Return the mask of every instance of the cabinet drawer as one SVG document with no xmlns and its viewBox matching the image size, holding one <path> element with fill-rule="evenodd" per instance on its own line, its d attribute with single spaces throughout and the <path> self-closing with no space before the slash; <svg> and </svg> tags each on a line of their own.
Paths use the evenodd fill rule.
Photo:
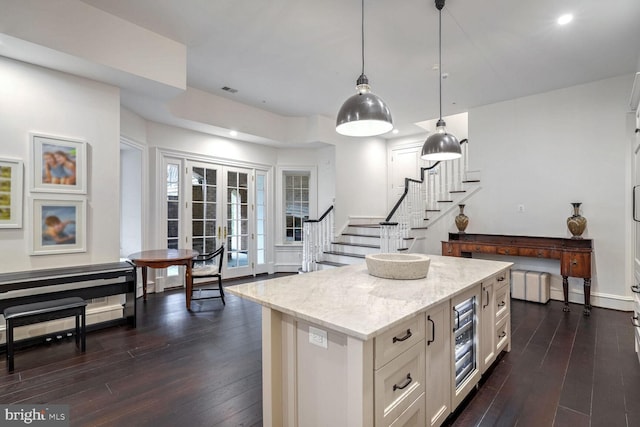
<svg viewBox="0 0 640 427">
<path fill-rule="evenodd" d="M 496 326 L 496 354 L 497 355 L 506 348 L 510 340 L 510 333 L 511 335 L 510 326 L 510 316 L 507 316 L 499 322 Z"/>
<path fill-rule="evenodd" d="M 447 242 L 442 242 L 442 255 L 445 256 L 455 256 L 459 257 L 461 255 L 460 250 L 460 245 Z"/>
<path fill-rule="evenodd" d="M 519 248 L 518 251 L 518 255 L 520 256 L 527 257 L 548 258 L 552 257 L 549 249 L 534 248 Z"/>
<path fill-rule="evenodd" d="M 470 252 L 490 254 L 496 254 L 497 250 L 497 246 L 478 244 L 466 243 L 460 245 L 461 252 Z"/>
<path fill-rule="evenodd" d="M 374 401 L 376 425 L 388 425 L 398 418 L 425 390 L 425 342 L 422 340 L 380 369 L 375 371 L 374 378 Z"/>
<path fill-rule="evenodd" d="M 408 409 L 403 412 L 397 419 L 390 424 L 390 427 L 424 427 L 426 419 L 426 409 L 425 394 L 423 393 L 419 398 L 410 405 Z"/>
<path fill-rule="evenodd" d="M 421 314 L 387 331 L 375 338 L 375 360 L 374 365 L 375 369 L 379 369 L 404 351 L 411 347 L 417 342 L 423 339 L 425 335 L 425 321 L 424 314 Z"/>
<path fill-rule="evenodd" d="M 495 300 L 495 322 L 499 322 L 505 316 L 510 312 L 510 288 L 506 282 L 503 286 L 499 286 L 496 290 L 494 294 Z"/>
<path fill-rule="evenodd" d="M 504 255 L 518 256 L 518 248 L 516 247 L 504 246 L 500 246 L 496 248 L 496 250 L 497 254 Z"/>
<path fill-rule="evenodd" d="M 561 275 L 566 276 L 584 278 L 591 278 L 591 253 L 575 253 L 567 252 L 562 255 L 561 262 Z"/>
</svg>

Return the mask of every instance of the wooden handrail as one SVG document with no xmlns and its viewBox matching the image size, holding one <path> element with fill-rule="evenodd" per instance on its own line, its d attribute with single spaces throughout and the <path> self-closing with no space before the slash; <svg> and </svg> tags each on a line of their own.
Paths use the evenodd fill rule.
<svg viewBox="0 0 640 427">
<path fill-rule="evenodd" d="M 334 206 L 332 204 L 321 216 L 319 219 L 308 219 L 303 221 L 306 222 L 319 222 L 325 219 L 325 218 L 334 208 Z"/>
<path fill-rule="evenodd" d="M 421 184 L 424 183 L 425 171 L 432 170 L 442 162 L 438 161 L 432 165 L 428 167 L 421 167 L 420 176 L 420 180 L 416 180 L 411 178 L 405 178 L 405 187 L 403 193 L 399 198 L 399 199 L 385 219 L 385 222 L 389 222 L 405 198 L 408 193 L 409 189 L 409 182 L 413 182 Z M 459 142 L 461 146 L 464 143 L 468 143 L 468 139 L 466 138 Z"/>
</svg>

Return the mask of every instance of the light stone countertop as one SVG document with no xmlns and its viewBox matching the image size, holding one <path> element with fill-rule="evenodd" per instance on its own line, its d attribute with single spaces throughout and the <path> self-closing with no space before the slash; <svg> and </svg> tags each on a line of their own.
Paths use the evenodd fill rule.
<svg viewBox="0 0 640 427">
<path fill-rule="evenodd" d="M 295 317 L 362 340 L 367 340 L 447 299 L 459 294 L 488 277 L 513 266 L 507 262 L 429 255 L 431 262 L 427 278 L 414 280 L 395 280 L 379 278 L 369 275 L 365 263 L 320 271 L 225 287 L 225 291 Z"/>
</svg>

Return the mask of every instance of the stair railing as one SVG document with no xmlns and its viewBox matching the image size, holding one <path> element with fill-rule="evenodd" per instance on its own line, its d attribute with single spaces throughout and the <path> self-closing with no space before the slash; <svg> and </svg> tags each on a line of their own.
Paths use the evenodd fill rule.
<svg viewBox="0 0 640 427">
<path fill-rule="evenodd" d="M 329 250 L 334 234 L 334 206 L 330 206 L 322 215 L 320 218 L 306 220 L 303 224 L 303 245 L 302 268 L 303 272 L 317 271 L 317 262 L 322 261 L 323 253 Z"/>
<path fill-rule="evenodd" d="M 438 168 L 440 161 L 428 162 L 426 166 L 421 167 L 420 174 L 420 180 L 405 178 L 405 187 L 403 193 L 383 222 L 381 222 L 381 252 L 394 252 L 404 249 L 404 240 L 408 238 L 412 228 L 419 228 L 424 226 L 427 210 L 437 210 L 439 202 L 449 201 L 451 192 L 461 191 L 465 178 L 464 174 L 468 167 L 468 140 L 464 138 L 461 142 L 462 157 L 446 162 Z"/>
</svg>

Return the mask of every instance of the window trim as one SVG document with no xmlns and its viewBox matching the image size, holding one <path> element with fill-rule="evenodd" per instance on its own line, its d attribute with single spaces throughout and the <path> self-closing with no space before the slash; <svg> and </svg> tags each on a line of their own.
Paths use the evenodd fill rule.
<svg viewBox="0 0 640 427">
<path fill-rule="evenodd" d="M 285 185 L 285 175 L 290 173 L 294 174 L 305 173 L 309 173 L 309 218 L 317 218 L 317 199 L 318 195 L 317 186 L 317 166 L 290 165 L 286 166 L 277 166 L 276 199 L 276 231 L 275 235 L 277 240 L 277 245 L 294 246 L 302 246 L 302 242 L 292 242 L 286 240 L 284 199 Z"/>
</svg>

